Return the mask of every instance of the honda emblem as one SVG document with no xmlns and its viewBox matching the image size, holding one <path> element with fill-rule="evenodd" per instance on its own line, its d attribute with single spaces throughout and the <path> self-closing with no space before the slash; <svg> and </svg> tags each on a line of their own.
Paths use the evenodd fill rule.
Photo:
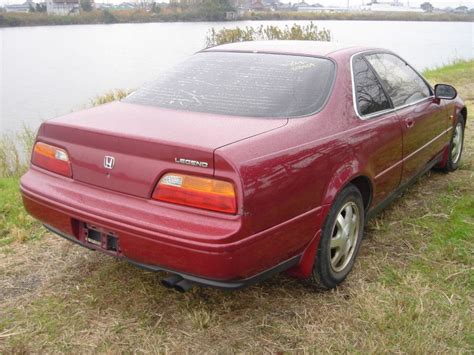
<svg viewBox="0 0 474 355">
<path fill-rule="evenodd" d="M 112 156 L 105 156 L 104 159 L 104 167 L 107 169 L 113 169 L 115 162 L 115 158 Z"/>
</svg>

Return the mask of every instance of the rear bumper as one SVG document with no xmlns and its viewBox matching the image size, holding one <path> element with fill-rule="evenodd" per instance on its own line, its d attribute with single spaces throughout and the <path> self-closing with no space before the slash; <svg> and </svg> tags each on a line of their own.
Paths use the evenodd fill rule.
<svg viewBox="0 0 474 355">
<path fill-rule="evenodd" d="M 232 216 L 187 208 L 149 200 L 113 192 L 81 183 L 49 173 L 33 167 L 21 178 L 21 190 L 25 207 L 31 215 L 41 221 L 57 234 L 86 247 L 107 253 L 108 251 L 87 242 L 81 232 L 81 228 L 84 223 L 96 225 L 117 235 L 120 247 L 118 253 L 109 253 L 125 259 L 138 266 L 151 270 L 164 270 L 179 274 L 188 280 L 217 287 L 237 288 L 273 273 L 278 272 L 297 264 L 301 255 L 314 235 L 316 218 L 320 213 L 320 209 L 316 209 L 294 219 L 259 233 L 246 236 L 242 223 L 242 215 Z"/>
<path fill-rule="evenodd" d="M 123 257 L 121 257 L 133 265 L 149 271 L 164 271 L 179 275 L 184 279 L 191 281 L 197 284 L 213 287 L 227 289 L 239 289 L 261 281 L 297 265 L 300 261 L 301 256 L 297 255 L 269 269 L 247 278 L 243 279 L 227 281 L 213 280 L 172 270 L 165 267 L 154 265 L 145 264 Z M 67 240 L 95 251 L 96 248 L 89 246 L 84 243 L 80 242 L 74 237 L 66 235 L 52 227 L 47 225 L 44 225 L 46 229 Z"/>
</svg>

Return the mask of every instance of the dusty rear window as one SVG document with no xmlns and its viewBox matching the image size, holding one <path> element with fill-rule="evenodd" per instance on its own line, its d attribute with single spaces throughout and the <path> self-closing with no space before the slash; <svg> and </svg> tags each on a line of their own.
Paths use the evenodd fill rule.
<svg viewBox="0 0 474 355">
<path fill-rule="evenodd" d="M 334 77 L 335 65 L 329 59 L 298 56 L 252 53 L 218 52 L 204 52 L 193 56 L 183 63 L 162 75 L 159 79 L 144 86 L 125 98 L 124 102 L 155 106 L 172 109 L 228 115 L 260 117 L 291 117 L 308 115 L 321 109 L 329 95 Z"/>
</svg>

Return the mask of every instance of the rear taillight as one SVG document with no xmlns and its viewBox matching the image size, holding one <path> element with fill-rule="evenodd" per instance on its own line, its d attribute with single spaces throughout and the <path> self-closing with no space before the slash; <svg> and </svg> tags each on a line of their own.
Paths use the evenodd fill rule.
<svg viewBox="0 0 474 355">
<path fill-rule="evenodd" d="M 33 150 L 32 163 L 37 166 L 52 172 L 68 177 L 72 177 L 72 173 L 71 166 L 67 152 L 63 149 L 41 142 L 37 142 L 35 145 Z"/>
<path fill-rule="evenodd" d="M 232 214 L 236 214 L 236 199 L 235 190 L 233 184 L 225 181 L 174 173 L 168 173 L 163 176 L 158 183 L 152 196 L 153 199 L 189 206 L 210 210 Z"/>
</svg>

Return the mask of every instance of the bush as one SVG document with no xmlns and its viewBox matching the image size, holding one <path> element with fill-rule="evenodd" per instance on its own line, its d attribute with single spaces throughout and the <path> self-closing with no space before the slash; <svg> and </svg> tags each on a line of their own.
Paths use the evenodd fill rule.
<svg viewBox="0 0 474 355">
<path fill-rule="evenodd" d="M 161 11 L 161 9 L 158 4 L 154 1 L 153 0 L 151 7 L 151 12 L 155 14 L 159 14 Z"/>
<path fill-rule="evenodd" d="M 83 11 L 87 12 L 91 12 L 93 10 L 93 6 L 92 5 L 91 0 L 80 0 L 80 6 Z"/>
<path fill-rule="evenodd" d="M 228 0 L 204 0 L 197 8 L 196 17 L 203 20 L 212 21 L 220 21 L 225 20 L 226 12 L 229 11 L 236 11 L 230 4 Z"/>
<path fill-rule="evenodd" d="M 206 39 L 206 46 L 207 48 L 218 45 L 229 43 L 245 41 L 266 40 L 302 40 L 325 41 L 331 41 L 331 36 L 330 31 L 325 29 L 319 30 L 318 27 L 311 22 L 310 24 L 305 26 L 294 24 L 292 27 L 286 26 L 282 29 L 277 26 L 268 25 L 270 26 L 248 27 L 242 29 L 238 27 L 231 29 L 226 29 L 226 28 L 216 31 L 213 27 L 208 33 Z"/>
<path fill-rule="evenodd" d="M 103 10 L 102 15 L 104 23 L 109 24 L 117 23 L 118 21 L 114 14 L 111 11 L 107 10 Z"/>
</svg>

